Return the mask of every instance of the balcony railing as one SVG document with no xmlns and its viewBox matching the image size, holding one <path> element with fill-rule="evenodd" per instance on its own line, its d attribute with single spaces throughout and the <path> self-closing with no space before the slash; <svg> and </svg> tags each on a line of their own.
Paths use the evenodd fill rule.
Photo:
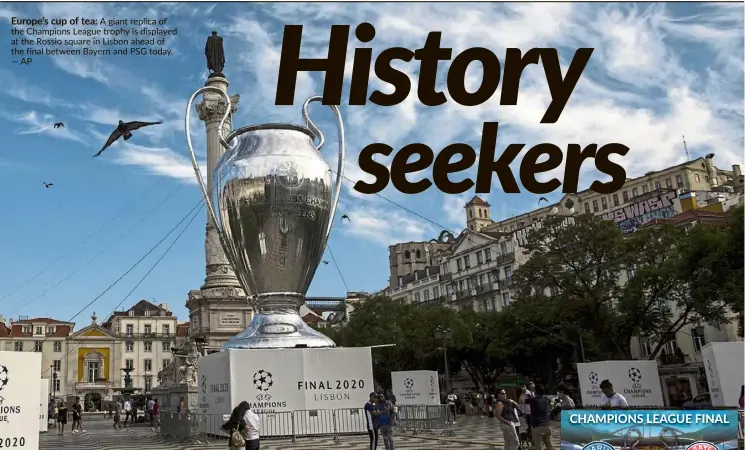
<svg viewBox="0 0 745 450">
<path fill-rule="evenodd" d="M 116 334 L 119 336 L 128 339 L 172 339 L 176 336 L 172 333 L 158 333 L 154 332 L 146 333 L 133 333 L 121 332 Z"/>
<path fill-rule="evenodd" d="M 497 263 L 500 265 L 507 264 L 515 261 L 515 255 L 514 251 L 503 254 L 497 257 Z"/>
<path fill-rule="evenodd" d="M 689 362 L 689 358 L 685 355 L 671 354 L 664 353 L 659 356 L 660 358 L 660 363 L 663 365 L 671 365 L 684 364 Z"/>
</svg>

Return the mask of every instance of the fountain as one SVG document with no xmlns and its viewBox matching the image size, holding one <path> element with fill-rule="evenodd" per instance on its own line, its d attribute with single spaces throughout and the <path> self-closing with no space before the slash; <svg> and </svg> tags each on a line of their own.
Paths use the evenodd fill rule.
<svg viewBox="0 0 745 450">
<path fill-rule="evenodd" d="M 133 388 L 132 385 L 133 381 L 131 376 L 131 372 L 135 369 L 131 367 L 126 367 L 121 370 L 125 373 L 123 380 L 124 380 L 124 387 L 118 388 L 113 388 L 114 391 L 118 392 L 120 396 L 124 398 L 129 398 L 133 394 L 142 389 L 140 388 Z"/>
</svg>

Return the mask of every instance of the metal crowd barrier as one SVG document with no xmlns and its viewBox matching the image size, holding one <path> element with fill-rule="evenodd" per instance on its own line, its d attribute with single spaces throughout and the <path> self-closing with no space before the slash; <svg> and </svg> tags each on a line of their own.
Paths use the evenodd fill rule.
<svg viewBox="0 0 745 450">
<path fill-rule="evenodd" d="M 260 434 L 262 438 L 291 438 L 293 442 L 297 442 L 297 438 L 309 436 L 332 436 L 337 441 L 341 435 L 367 434 L 367 425 L 362 407 L 339 409 L 298 410 L 289 412 L 258 413 L 261 421 Z M 194 445 L 209 445 L 213 442 L 227 439 L 229 435 L 220 428 L 228 419 L 230 414 L 204 414 L 168 412 L 162 411 L 160 415 L 160 434 L 182 442 L 187 442 Z M 446 405 L 403 405 L 397 407 L 397 413 L 394 418 L 394 429 L 400 432 L 425 433 L 434 434 L 435 430 L 441 430 L 442 435 L 453 435 Z"/>
</svg>

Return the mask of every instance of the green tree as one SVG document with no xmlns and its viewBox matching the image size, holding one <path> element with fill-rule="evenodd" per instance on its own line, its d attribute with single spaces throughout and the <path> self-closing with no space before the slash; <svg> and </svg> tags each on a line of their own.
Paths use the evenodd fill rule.
<svg viewBox="0 0 745 450">
<path fill-rule="evenodd" d="M 477 387 L 486 388 L 493 385 L 497 379 L 505 370 L 507 363 L 508 351 L 503 347 L 504 342 L 501 338 L 503 324 L 498 313 L 490 312 L 477 312 L 468 308 L 459 311 L 458 315 L 464 323 L 470 330 L 472 338 L 470 342 L 456 343 L 453 349 L 454 356 L 460 359 L 461 365 Z"/>
<path fill-rule="evenodd" d="M 691 266 L 690 248 L 700 248 L 702 243 L 697 241 L 700 237 L 698 232 L 688 234 L 668 224 L 644 229 L 633 234 L 626 242 L 627 266 L 633 269 L 633 275 L 625 285 L 617 310 L 619 325 L 628 335 L 644 335 L 654 344 L 648 359 L 654 359 L 669 341 L 675 339 L 676 333 L 693 324 L 706 323 L 717 324 L 725 321 L 729 306 L 720 298 L 712 297 L 710 291 L 705 293 L 685 269 Z M 704 245 L 715 244 L 718 238 L 702 228 L 707 237 L 712 237 L 713 241 Z"/>
<path fill-rule="evenodd" d="M 470 331 L 454 311 L 448 308 L 423 308 L 381 296 L 377 296 L 369 299 L 357 306 L 347 324 L 340 329 L 339 336 L 335 338 L 337 345 L 350 347 L 395 344 L 395 346 L 372 349 L 374 378 L 384 387 L 390 387 L 390 372 L 405 370 L 439 370 L 442 374 L 444 365 L 441 342 L 435 339 L 434 330 L 438 325 L 451 330 L 450 336 L 453 343 L 468 343 L 471 339 Z M 461 370 L 461 362 L 458 356 L 450 352 L 448 361 L 452 375 Z"/>
</svg>

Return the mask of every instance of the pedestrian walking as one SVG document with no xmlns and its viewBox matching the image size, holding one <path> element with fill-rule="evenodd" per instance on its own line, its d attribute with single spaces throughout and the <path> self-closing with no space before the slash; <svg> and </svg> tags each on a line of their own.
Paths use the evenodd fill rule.
<svg viewBox="0 0 745 450">
<path fill-rule="evenodd" d="M 526 399 L 529 404 L 531 413 L 529 427 L 532 433 L 532 438 L 535 450 L 540 450 L 544 447 L 548 450 L 553 450 L 551 441 L 552 431 L 550 424 L 550 414 L 551 404 L 548 398 L 544 396 L 545 392 L 542 386 L 533 386 L 533 397 Z"/>
<path fill-rule="evenodd" d="M 495 409 L 495 416 L 499 422 L 499 426 L 503 434 L 505 443 L 504 450 L 517 450 L 519 447 L 519 438 L 514 422 L 518 422 L 517 411 L 519 405 L 512 400 L 507 398 L 505 391 L 500 389 L 497 394 L 497 403 Z"/>
<path fill-rule="evenodd" d="M 57 414 L 58 434 L 63 436 L 64 432 L 64 428 L 67 423 L 68 417 L 68 408 L 63 400 L 60 404 Z"/>
<path fill-rule="evenodd" d="M 447 404 L 448 410 L 450 414 L 449 417 L 452 417 L 452 423 L 455 424 L 456 422 L 456 402 L 458 399 L 457 395 L 451 390 L 447 397 Z"/>
</svg>

